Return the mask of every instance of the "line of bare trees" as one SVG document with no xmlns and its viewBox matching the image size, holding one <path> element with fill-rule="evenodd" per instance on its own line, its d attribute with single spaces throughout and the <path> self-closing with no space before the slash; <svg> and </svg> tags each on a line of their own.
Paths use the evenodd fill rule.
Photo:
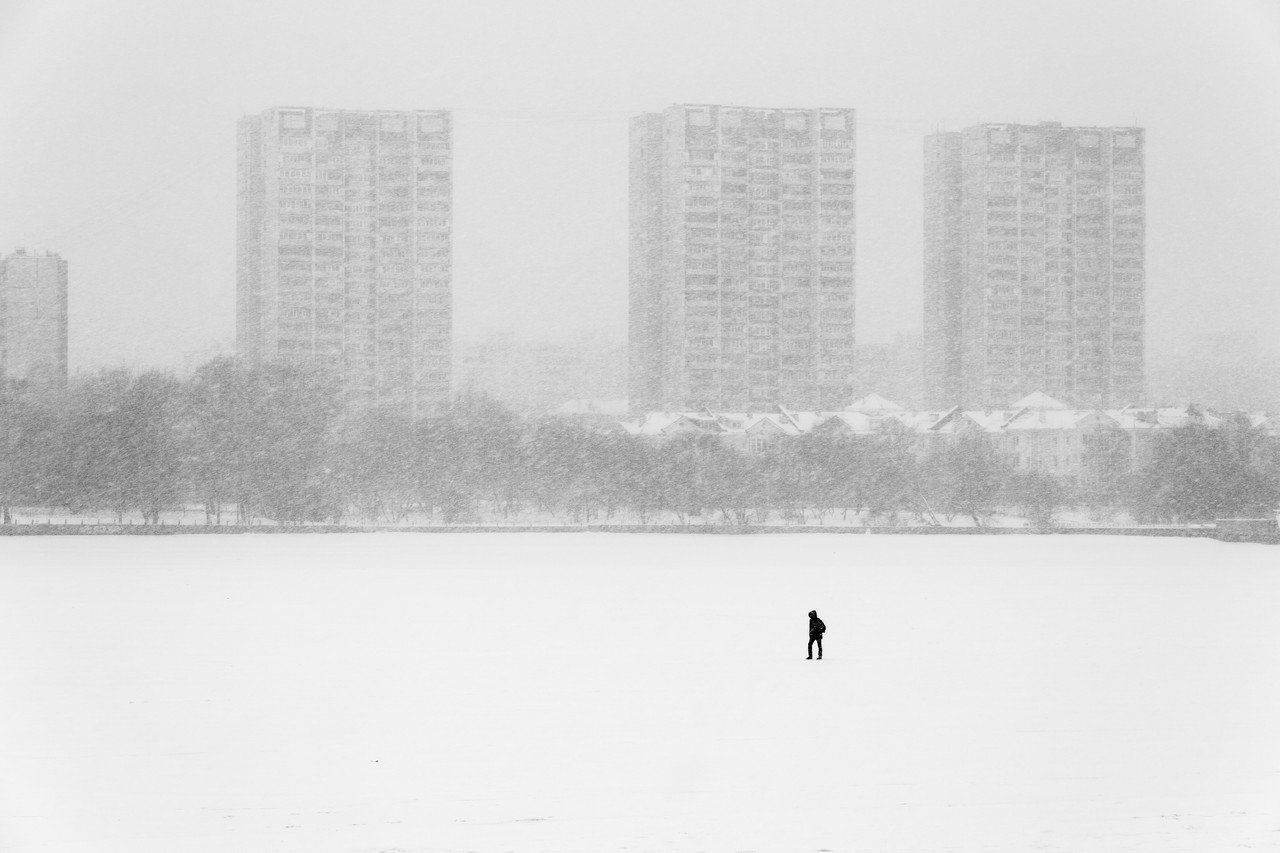
<svg viewBox="0 0 1280 853">
<path fill-rule="evenodd" d="M 1193 425 L 1161 435 L 1152 466 L 1133 474 L 1117 470 L 1114 479 L 1082 494 L 1050 476 L 1014 472 L 999 453 L 981 437 L 960 439 L 919 461 L 907 435 L 839 436 L 817 433 L 786 440 L 764 454 L 743 454 L 706 435 L 658 443 L 564 419 L 523 419 L 490 398 L 462 399 L 443 415 L 415 420 L 390 410 L 345 414 L 335 388 L 307 370 L 281 365 L 255 370 L 224 358 L 210 362 L 185 381 L 163 373 L 102 372 L 54 389 L 9 383 L 0 388 L 0 510 L 8 521 L 11 507 L 59 507 L 73 513 L 139 514 L 147 523 L 159 523 L 164 511 L 199 504 L 209 523 L 401 522 L 411 517 L 450 523 L 514 519 L 531 512 L 578 523 L 611 520 L 741 523 L 825 521 L 858 513 L 880 524 L 912 519 L 925 523 L 966 515 L 979 524 L 998 510 L 1014 512 L 1044 526 L 1066 505 L 1125 508 L 1142 521 L 1188 521 L 1274 512 L 1280 490 L 1276 448 L 1248 425 L 1212 430 Z"/>
</svg>

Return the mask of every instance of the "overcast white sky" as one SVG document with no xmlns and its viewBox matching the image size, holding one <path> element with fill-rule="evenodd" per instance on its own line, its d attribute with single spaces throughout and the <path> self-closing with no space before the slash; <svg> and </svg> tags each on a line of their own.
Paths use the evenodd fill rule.
<svg viewBox="0 0 1280 853">
<path fill-rule="evenodd" d="M 144 2 L 0 0 L 0 249 L 58 250 L 71 264 L 71 367 L 181 365 L 184 356 L 234 338 L 235 119 L 271 105 L 455 109 L 455 325 L 460 340 L 498 332 L 552 340 L 594 330 L 624 337 L 627 275 L 627 117 L 684 101 L 779 106 L 850 106 L 859 110 L 857 329 L 861 340 L 882 340 L 921 323 L 921 145 L 926 132 L 993 120 L 1147 127 L 1149 342 L 1156 357 L 1190 333 L 1232 330 L 1276 336 L 1280 312 L 1280 5 L 1266 0 L 924 3 L 899 0 L 540 2 Z"/>
</svg>

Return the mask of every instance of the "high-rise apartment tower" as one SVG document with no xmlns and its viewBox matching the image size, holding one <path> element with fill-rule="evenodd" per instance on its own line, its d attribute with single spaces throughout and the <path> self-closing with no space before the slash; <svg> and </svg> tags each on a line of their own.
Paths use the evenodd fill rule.
<svg viewBox="0 0 1280 853">
<path fill-rule="evenodd" d="M 388 405 L 419 416 L 439 410 L 449 400 L 451 364 L 451 120 L 445 111 L 364 111 L 274 107 L 241 120 L 239 125 L 237 351 L 252 363 L 274 360 L 312 363 L 339 381 L 347 403 L 356 409 Z"/>
<path fill-rule="evenodd" d="M 632 410 L 687 408 L 760 411 L 782 405 L 800 408 L 838 408 L 850 402 L 853 348 L 855 241 L 855 114 L 853 109 L 772 109 L 702 105 L 680 105 L 634 118 L 631 127 L 629 390 Z"/>
<path fill-rule="evenodd" d="M 59 383 L 66 380 L 68 322 L 67 299 L 67 262 L 55 254 L 30 254 L 22 249 L 0 258 L 0 376 L 46 383 Z"/>
<path fill-rule="evenodd" d="M 1144 395 L 1144 136 L 1142 128 L 1063 127 L 1055 122 L 1035 125 L 987 124 L 930 136 L 925 139 L 924 238 L 924 334 L 926 389 L 932 406 L 1003 406 L 1037 389 L 1081 407 L 1139 404 Z"/>
</svg>

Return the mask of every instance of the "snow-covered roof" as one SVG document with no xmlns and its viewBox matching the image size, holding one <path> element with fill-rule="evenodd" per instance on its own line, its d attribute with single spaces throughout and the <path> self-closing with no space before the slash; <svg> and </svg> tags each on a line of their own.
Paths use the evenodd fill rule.
<svg viewBox="0 0 1280 853">
<path fill-rule="evenodd" d="M 658 436 L 673 435 L 685 432 L 720 432 L 719 427 L 715 419 L 702 414 L 673 412 L 648 412 L 638 420 L 622 422 L 624 429 L 631 434 L 645 436 Z"/>
<path fill-rule="evenodd" d="M 989 432 L 998 432 L 1007 414 L 999 410 L 988 411 L 972 410 L 964 410 L 957 406 L 944 412 L 929 412 L 915 413 L 903 422 L 917 431 L 938 434 L 954 434 L 978 431 Z"/>
<path fill-rule="evenodd" d="M 882 414 L 904 411 L 903 407 L 874 392 L 854 401 L 844 410 L 869 414 Z"/>
<path fill-rule="evenodd" d="M 1038 408 L 1024 407 L 1017 410 L 1002 423 L 1001 430 L 1030 430 L 1039 429 L 1060 430 L 1073 428 L 1091 413 L 1086 410 L 1074 410 L 1054 408 Z"/>
<path fill-rule="evenodd" d="M 1013 409 L 1031 409 L 1064 410 L 1069 408 L 1065 404 L 1040 391 L 1034 391 L 1013 404 Z"/>
<path fill-rule="evenodd" d="M 1221 413 L 1198 409 L 1194 406 L 1105 409 L 1072 409 L 1040 391 L 1023 397 L 1014 408 L 977 410 L 954 407 L 945 411 L 931 410 L 908 411 L 876 394 L 867 395 L 840 411 L 792 410 L 779 406 L 777 411 L 749 412 L 650 412 L 634 420 L 622 422 L 622 428 L 633 435 L 672 436 L 685 433 L 794 436 L 819 428 L 848 434 L 867 435 L 894 429 L 922 435 L 955 435 L 973 432 L 996 434 L 1030 431 L 1113 429 L 1133 430 L 1168 429 L 1195 422 L 1214 429 L 1234 420 L 1265 430 L 1270 435 L 1280 434 L 1280 418 L 1262 413 Z"/>
<path fill-rule="evenodd" d="M 799 435 L 801 431 L 794 423 L 781 414 L 752 414 L 744 421 L 739 428 L 741 432 L 749 434 L 776 434 Z"/>
<path fill-rule="evenodd" d="M 1250 427 L 1261 430 L 1268 435 L 1273 436 L 1280 435 L 1280 416 L 1270 415 L 1264 412 L 1258 412 L 1249 414 Z"/>
<path fill-rule="evenodd" d="M 1151 429 L 1157 426 L 1154 416 L 1148 417 L 1146 413 L 1151 410 L 1143 410 L 1126 407 L 1121 409 L 1113 409 L 1105 410 L 1106 414 L 1114 420 L 1122 429 L 1133 430 Z"/>
<path fill-rule="evenodd" d="M 838 432 L 843 432 L 859 434 L 865 434 L 873 431 L 873 420 L 865 413 L 846 410 L 827 414 L 820 422 L 826 429 Z"/>
<path fill-rule="evenodd" d="M 831 413 L 818 411 L 799 411 L 786 409 L 780 406 L 779 413 L 801 433 L 809 432 L 831 417 Z"/>
</svg>

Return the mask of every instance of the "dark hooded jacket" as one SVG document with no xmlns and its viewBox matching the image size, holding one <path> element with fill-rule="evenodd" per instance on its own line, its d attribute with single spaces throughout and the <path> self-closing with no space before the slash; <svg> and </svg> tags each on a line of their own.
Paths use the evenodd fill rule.
<svg viewBox="0 0 1280 853">
<path fill-rule="evenodd" d="M 822 620 L 818 617 L 816 611 L 809 611 L 809 634 L 811 638 L 819 638 L 824 634 L 826 627 Z"/>
</svg>

